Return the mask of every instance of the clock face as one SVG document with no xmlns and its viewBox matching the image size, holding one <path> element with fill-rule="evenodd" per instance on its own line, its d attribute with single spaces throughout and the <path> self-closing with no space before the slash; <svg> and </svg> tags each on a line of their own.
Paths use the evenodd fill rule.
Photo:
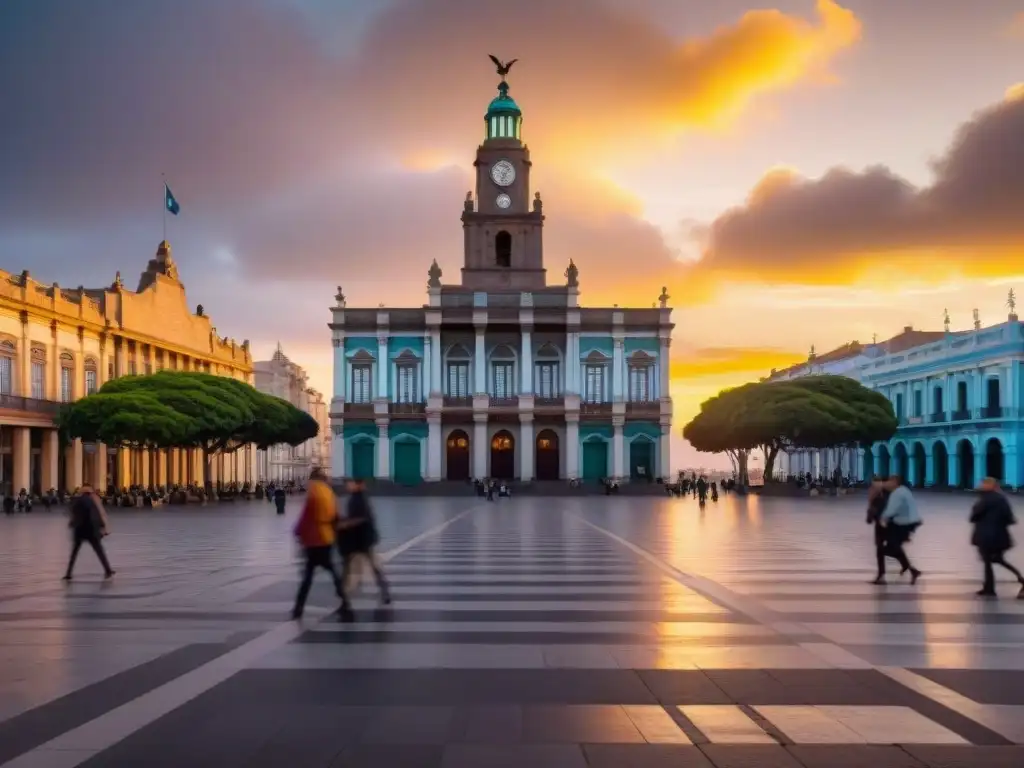
<svg viewBox="0 0 1024 768">
<path fill-rule="evenodd" d="M 502 187 L 510 186 L 515 181 L 516 175 L 514 166 L 508 160 L 501 160 L 491 167 L 491 177 L 495 184 Z"/>
<path fill-rule="evenodd" d="M 508 194 L 502 193 L 496 199 L 496 205 L 502 209 L 506 209 L 510 207 L 511 203 L 511 199 Z"/>
</svg>

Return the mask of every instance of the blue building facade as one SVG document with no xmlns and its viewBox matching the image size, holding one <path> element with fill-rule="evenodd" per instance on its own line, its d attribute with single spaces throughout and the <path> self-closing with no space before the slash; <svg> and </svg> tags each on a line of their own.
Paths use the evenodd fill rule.
<svg viewBox="0 0 1024 768">
<path fill-rule="evenodd" d="M 331 407 L 333 477 L 371 477 L 403 483 L 490 478 L 522 480 L 603 479 L 650 481 L 670 474 L 671 399 L 669 390 L 671 314 L 665 289 L 650 309 L 580 307 L 579 272 L 571 260 L 560 284 L 549 285 L 542 247 L 544 214 L 539 192 L 531 196 L 529 150 L 522 141 L 522 114 L 504 79 L 485 116 L 485 139 L 476 152 L 476 194 L 469 193 L 462 205 L 464 251 L 460 282 L 447 284 L 435 260 L 428 273 L 427 303 L 417 308 L 350 308 L 339 286 L 330 326 L 334 350 L 334 390 Z"/>
<path fill-rule="evenodd" d="M 861 348 L 845 362 L 842 373 L 889 397 L 900 426 L 891 441 L 847 453 L 837 464 L 837 451 L 796 452 L 785 459 L 785 472 L 828 476 L 835 467 L 854 480 L 898 473 L 915 487 L 973 488 L 986 476 L 996 477 L 1005 487 L 1020 488 L 1024 475 L 1020 446 L 1024 443 L 1024 384 L 1020 374 L 1024 358 L 1024 325 L 1012 313 L 1004 324 L 962 332 L 920 332 L 907 328 L 901 336 L 911 336 L 921 342 L 909 346 L 891 341 Z"/>
</svg>

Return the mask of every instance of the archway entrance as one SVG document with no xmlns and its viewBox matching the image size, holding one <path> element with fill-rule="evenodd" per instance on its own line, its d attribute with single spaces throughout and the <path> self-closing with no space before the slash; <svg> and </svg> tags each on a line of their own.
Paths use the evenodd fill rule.
<svg viewBox="0 0 1024 768">
<path fill-rule="evenodd" d="M 973 487 L 974 481 L 974 450 L 969 440 L 961 440 L 957 445 L 958 487 L 963 489 Z"/>
<path fill-rule="evenodd" d="M 582 444 L 583 451 L 582 474 L 582 480 L 596 482 L 608 476 L 608 445 L 606 441 L 601 439 L 593 439 Z"/>
<path fill-rule="evenodd" d="M 495 479 L 510 480 L 515 478 L 515 459 L 514 438 L 507 430 L 501 430 L 492 437 L 491 446 L 490 477 Z"/>
<path fill-rule="evenodd" d="M 863 449 L 862 480 L 869 482 L 872 480 L 874 473 L 874 459 L 871 446 L 865 446 Z"/>
<path fill-rule="evenodd" d="M 906 447 L 903 443 L 898 443 L 895 448 L 893 457 L 895 461 L 894 473 L 898 475 L 904 483 L 911 480 L 908 475 L 909 463 L 909 458 Z"/>
<path fill-rule="evenodd" d="M 467 433 L 460 429 L 455 429 L 448 435 L 446 446 L 446 476 L 448 480 L 461 481 L 469 480 L 470 475 L 470 463 L 469 440 Z"/>
<path fill-rule="evenodd" d="M 934 444 L 932 454 L 932 458 L 934 469 L 934 487 L 941 488 L 947 488 L 949 485 L 949 474 L 948 469 L 949 465 L 948 456 L 948 452 L 943 441 L 939 441 Z"/>
<path fill-rule="evenodd" d="M 560 475 L 559 444 L 558 436 L 553 430 L 545 429 L 538 433 L 536 440 L 535 467 L 536 480 L 558 480 Z"/>
<path fill-rule="evenodd" d="M 649 482 L 653 480 L 654 468 L 654 442 L 645 435 L 639 435 L 630 442 L 629 455 L 629 472 L 631 480 Z"/>
<path fill-rule="evenodd" d="M 418 439 L 406 436 L 398 438 L 394 443 L 394 481 L 399 484 L 406 485 L 417 485 L 422 481 L 421 468 L 421 444 Z"/>
<path fill-rule="evenodd" d="M 886 479 L 891 473 L 891 459 L 888 446 L 883 444 L 879 448 L 879 452 L 876 470 L 877 475 L 881 478 Z"/>
<path fill-rule="evenodd" d="M 375 443 L 369 438 L 358 440 L 351 442 L 351 474 L 354 479 L 372 479 L 375 474 Z"/>
<path fill-rule="evenodd" d="M 927 474 L 927 455 L 924 447 L 922 443 L 918 442 L 913 446 L 914 463 L 912 483 L 914 487 L 923 488 L 925 485 Z"/>
<path fill-rule="evenodd" d="M 991 477 L 1001 482 L 1005 479 L 1005 468 L 1004 455 L 1001 443 L 997 438 L 990 438 L 986 444 L 986 454 L 985 473 L 987 477 Z"/>
</svg>

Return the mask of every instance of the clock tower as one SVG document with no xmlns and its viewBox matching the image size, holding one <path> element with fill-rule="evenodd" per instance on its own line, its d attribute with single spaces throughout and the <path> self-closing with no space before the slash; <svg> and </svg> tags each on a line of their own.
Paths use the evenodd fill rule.
<svg viewBox="0 0 1024 768">
<path fill-rule="evenodd" d="M 509 95 L 509 86 L 504 77 L 510 64 L 498 70 L 503 78 L 485 116 L 485 137 L 476 154 L 476 195 L 468 194 L 462 215 L 464 235 L 464 265 L 462 269 L 462 285 L 473 290 L 509 290 L 526 291 L 544 288 L 546 284 L 542 244 L 543 213 L 539 193 L 531 200 L 529 177 L 531 168 L 528 148 L 521 140 L 522 114 L 517 104 Z"/>
</svg>

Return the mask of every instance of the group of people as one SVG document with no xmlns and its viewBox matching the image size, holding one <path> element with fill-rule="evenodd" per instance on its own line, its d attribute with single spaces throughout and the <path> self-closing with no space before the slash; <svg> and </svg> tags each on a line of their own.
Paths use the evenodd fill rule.
<svg viewBox="0 0 1024 768">
<path fill-rule="evenodd" d="M 899 476 L 894 475 L 886 480 L 875 480 L 870 487 L 868 496 L 867 523 L 874 526 L 877 573 L 871 584 L 886 585 L 886 558 L 895 559 L 901 567 L 900 575 L 910 572 L 911 584 L 915 584 L 922 574 L 909 560 L 904 548 L 923 521 L 912 493 Z M 978 497 L 971 510 L 970 521 L 973 526 L 971 543 L 977 549 L 984 568 L 983 586 L 976 594 L 982 597 L 996 597 L 994 566 L 999 565 L 1011 572 L 1021 585 L 1017 598 L 1024 599 L 1024 575 L 1014 566 L 1006 561 L 1005 555 L 1014 545 L 1009 528 L 1017 523 L 1009 502 L 996 480 L 990 477 L 984 479 L 978 489 Z"/>
<path fill-rule="evenodd" d="M 337 612 L 344 621 L 354 619 L 350 597 L 359 581 L 361 566 L 364 562 L 373 573 L 379 590 L 381 603 L 388 606 L 391 602 L 390 588 L 375 552 L 380 537 L 363 482 L 357 479 L 348 483 L 348 500 L 346 513 L 343 517 L 338 512 L 336 496 L 321 470 L 315 469 L 310 476 L 305 503 L 294 532 L 304 552 L 304 569 L 292 614 L 294 620 L 302 617 L 315 572 L 319 569 L 326 570 L 331 577 L 341 604 Z M 334 566 L 333 552 L 336 547 L 340 555 L 342 566 L 341 574 Z"/>
</svg>

